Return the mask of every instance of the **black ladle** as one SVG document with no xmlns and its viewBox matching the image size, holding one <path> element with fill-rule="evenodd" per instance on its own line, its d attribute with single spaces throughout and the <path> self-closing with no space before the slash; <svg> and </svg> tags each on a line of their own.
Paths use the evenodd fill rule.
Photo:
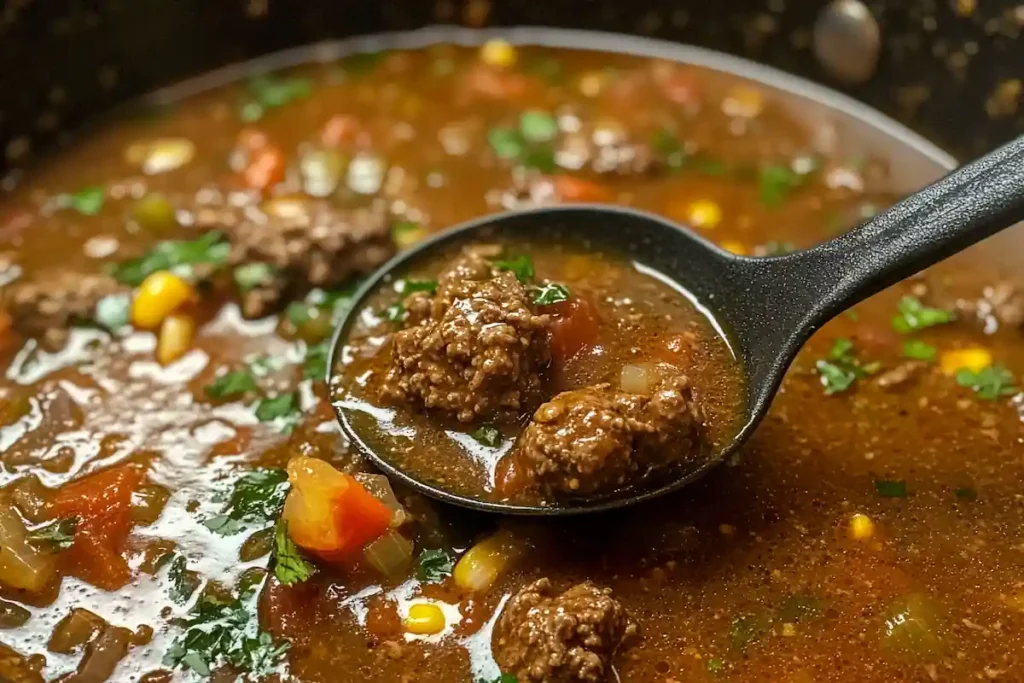
<svg viewBox="0 0 1024 683">
<path fill-rule="evenodd" d="M 345 409 L 335 407 L 344 432 L 381 470 L 432 497 L 466 507 L 510 514 L 555 515 L 594 512 L 635 504 L 682 488 L 737 451 L 763 419 L 790 363 L 811 334 L 840 313 L 868 297 L 981 240 L 1024 219 L 1024 141 L 1024 136 L 958 169 L 845 234 L 807 250 L 771 258 L 751 258 L 730 254 L 688 229 L 653 215 L 628 209 L 598 205 L 573 205 L 507 213 L 478 219 L 446 231 L 393 258 L 375 273 L 355 295 L 350 311 L 335 333 L 328 367 L 332 369 L 362 303 L 392 271 L 399 273 L 424 255 L 472 241 L 492 239 L 499 233 L 527 238 L 563 236 L 620 252 L 672 279 L 695 296 L 724 331 L 744 369 L 747 391 L 744 424 L 732 442 L 695 468 L 658 487 L 558 506 L 529 505 L 487 501 L 456 494 L 405 473 L 366 445 L 349 422 Z"/>
</svg>

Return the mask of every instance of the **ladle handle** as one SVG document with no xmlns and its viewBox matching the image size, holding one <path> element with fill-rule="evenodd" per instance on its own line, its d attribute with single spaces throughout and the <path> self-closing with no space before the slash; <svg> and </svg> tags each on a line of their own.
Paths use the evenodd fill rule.
<svg viewBox="0 0 1024 683">
<path fill-rule="evenodd" d="M 788 319 L 775 319 L 773 325 L 782 336 L 801 330 L 807 335 L 838 314 L 862 300 L 987 237 L 1024 219 L 1024 140 L 1024 136 L 956 170 L 933 184 L 901 201 L 850 232 L 808 250 L 768 261 L 758 280 L 767 286 L 767 301 L 775 300 Z"/>
</svg>

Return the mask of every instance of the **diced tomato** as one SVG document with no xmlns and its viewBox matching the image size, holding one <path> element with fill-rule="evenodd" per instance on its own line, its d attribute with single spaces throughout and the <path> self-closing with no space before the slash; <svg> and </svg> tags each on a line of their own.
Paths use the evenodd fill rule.
<svg viewBox="0 0 1024 683">
<path fill-rule="evenodd" d="M 606 202 L 612 200 L 612 191 L 606 186 L 596 182 L 568 175 L 559 175 L 552 178 L 552 183 L 556 194 L 562 202 Z"/>
<path fill-rule="evenodd" d="M 586 348 L 592 347 L 597 341 L 599 328 L 597 315 L 592 304 L 585 298 L 574 296 L 566 301 L 545 307 L 545 312 L 552 314 L 553 318 L 550 330 L 550 345 L 553 362 L 558 366 L 562 366 Z"/>
<path fill-rule="evenodd" d="M 529 82 L 526 76 L 520 73 L 490 66 L 485 64 L 477 64 L 469 69 L 466 75 L 466 84 L 471 92 L 496 100 L 506 100 L 519 98 L 525 95 L 529 88 Z"/>
<path fill-rule="evenodd" d="M 280 149 L 274 146 L 267 146 L 253 152 L 250 156 L 249 162 L 243 171 L 243 180 L 249 188 L 265 192 L 285 179 L 285 163 L 284 156 Z"/>
<path fill-rule="evenodd" d="M 247 426 L 235 427 L 235 435 L 223 441 L 216 443 L 211 449 L 211 454 L 215 456 L 235 455 L 239 455 L 245 452 L 249 447 L 252 439 L 253 429 Z"/>
<path fill-rule="evenodd" d="M 289 535 L 297 545 L 329 561 L 348 561 L 367 544 L 385 533 L 390 527 L 393 516 L 392 511 L 368 491 L 352 476 L 338 471 L 323 460 L 300 456 L 289 461 L 288 470 L 291 487 L 285 502 L 283 517 L 288 524 Z"/>
<path fill-rule="evenodd" d="M 243 128 L 239 133 L 236 140 L 237 147 L 243 151 L 250 155 L 268 146 L 269 142 L 269 138 L 266 133 L 254 128 Z"/>
<path fill-rule="evenodd" d="M 324 146 L 331 148 L 352 144 L 358 131 L 358 124 L 356 120 L 353 116 L 345 115 L 333 115 L 326 123 L 321 133 L 321 141 Z"/>
<path fill-rule="evenodd" d="M 77 517 L 78 521 L 73 545 L 62 558 L 69 573 L 105 590 L 118 590 L 131 580 L 131 572 L 126 560 L 122 555 L 127 538 L 132 529 L 131 512 L 131 498 L 144 479 L 143 469 L 133 464 L 126 464 L 96 473 L 62 487 L 52 502 L 51 511 L 55 518 Z"/>
</svg>

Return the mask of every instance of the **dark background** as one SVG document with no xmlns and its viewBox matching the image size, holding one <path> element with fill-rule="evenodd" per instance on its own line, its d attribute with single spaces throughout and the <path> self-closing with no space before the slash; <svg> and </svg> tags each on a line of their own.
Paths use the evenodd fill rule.
<svg viewBox="0 0 1024 683">
<path fill-rule="evenodd" d="M 735 53 L 838 87 L 816 60 L 811 46 L 813 25 L 826 3 L 809 0 L 520 0 L 443 0 L 437 3 L 414 0 L 126 0 L 10 0 L 0 4 L 0 140 L 7 168 L 20 166 L 91 117 L 154 88 L 229 63 L 292 46 L 358 34 L 415 28 L 438 23 L 494 26 L 539 25 L 593 29 L 647 35 Z M 883 46 L 876 73 L 868 82 L 844 90 L 903 121 L 962 158 L 977 153 L 1024 132 L 1020 89 L 1024 71 L 1024 5 L 1012 0 L 899 0 L 865 2 L 880 26 Z"/>
</svg>

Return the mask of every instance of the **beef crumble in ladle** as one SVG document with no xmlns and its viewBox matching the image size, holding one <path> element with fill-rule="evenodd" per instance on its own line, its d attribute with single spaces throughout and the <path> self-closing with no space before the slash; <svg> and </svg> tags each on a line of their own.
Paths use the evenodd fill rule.
<svg viewBox="0 0 1024 683">
<path fill-rule="evenodd" d="M 732 440 L 707 458 L 671 480 L 643 490 L 629 490 L 606 498 L 580 499 L 561 505 L 534 505 L 483 500 L 457 494 L 407 473 L 363 443 L 339 406 L 335 407 L 344 432 L 382 471 L 434 498 L 466 507 L 507 514 L 560 515 L 603 511 L 642 502 L 680 489 L 738 451 L 764 417 L 789 365 L 808 338 L 826 322 L 868 297 L 1024 219 L 1024 141 L 1024 136 L 958 169 L 844 234 L 806 250 L 769 258 L 749 258 L 728 253 L 687 228 L 648 213 L 605 205 L 571 205 L 511 212 L 477 219 L 439 234 L 392 259 L 366 281 L 353 300 L 350 312 L 337 328 L 327 368 L 334 368 L 361 304 L 390 275 L 431 253 L 462 243 L 492 239 L 503 234 L 525 239 L 557 236 L 586 241 L 595 248 L 610 248 L 674 280 L 692 295 L 722 329 L 743 369 L 746 386 L 743 425 Z"/>
</svg>

